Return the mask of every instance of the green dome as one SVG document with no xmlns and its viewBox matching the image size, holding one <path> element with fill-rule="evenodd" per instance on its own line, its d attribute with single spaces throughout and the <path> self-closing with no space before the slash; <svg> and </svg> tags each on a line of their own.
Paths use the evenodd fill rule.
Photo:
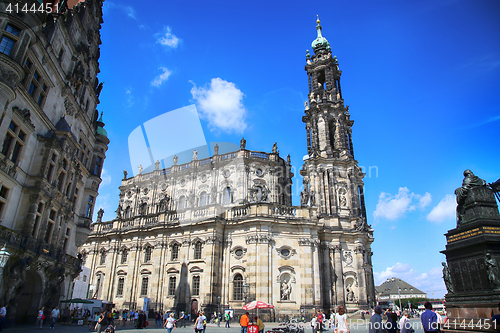
<svg viewBox="0 0 500 333">
<path fill-rule="evenodd" d="M 97 134 L 102 135 L 106 137 L 107 137 L 107 132 L 103 127 L 99 126 L 98 128 L 97 126 Z"/>
<path fill-rule="evenodd" d="M 322 49 L 326 49 L 328 51 L 332 50 L 331 49 L 330 45 L 327 39 L 322 36 L 322 26 L 321 28 L 319 17 L 318 18 L 316 22 L 317 22 L 317 28 L 316 26 L 317 32 L 317 38 L 313 41 L 311 45 L 316 54 L 318 50 Z"/>
<path fill-rule="evenodd" d="M 104 123 L 102 118 L 103 114 L 103 112 L 101 112 L 101 116 L 100 117 L 97 121 L 97 128 L 96 132 L 99 136 L 100 135 L 107 137 L 107 131 L 103 128 L 105 124 Z"/>
</svg>

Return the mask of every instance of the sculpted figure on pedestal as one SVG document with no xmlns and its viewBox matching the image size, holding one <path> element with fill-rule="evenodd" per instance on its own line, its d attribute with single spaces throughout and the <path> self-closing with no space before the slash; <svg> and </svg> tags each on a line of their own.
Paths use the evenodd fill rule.
<svg viewBox="0 0 500 333">
<path fill-rule="evenodd" d="M 482 179 L 474 175 L 471 170 L 468 169 L 464 171 L 464 179 L 461 187 L 456 189 L 455 191 L 457 203 L 457 227 L 463 220 L 464 210 L 463 206 L 468 195 L 470 190 L 475 187 L 486 186 L 486 182 Z"/>
<path fill-rule="evenodd" d="M 490 283 L 490 285 L 493 290 L 497 290 L 500 289 L 500 273 L 497 261 L 493 257 L 492 258 L 490 253 L 486 253 L 486 257 L 485 262 L 487 267 L 488 279 Z"/>
<path fill-rule="evenodd" d="M 451 277 L 448 266 L 447 267 L 446 262 L 442 262 L 443 268 L 443 277 L 448 293 L 454 293 L 453 283 L 452 282 Z"/>
</svg>

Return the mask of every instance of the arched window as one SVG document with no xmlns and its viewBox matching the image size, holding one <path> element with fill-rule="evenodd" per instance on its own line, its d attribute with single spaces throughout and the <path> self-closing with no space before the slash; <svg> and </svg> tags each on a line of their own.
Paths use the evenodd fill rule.
<svg viewBox="0 0 500 333">
<path fill-rule="evenodd" d="M 196 242 L 194 248 L 194 259 L 197 260 L 201 259 L 202 251 L 202 243 L 200 242 Z"/>
<path fill-rule="evenodd" d="M 187 207 L 187 201 L 185 196 L 182 196 L 179 198 L 178 209 L 183 209 Z"/>
<path fill-rule="evenodd" d="M 168 296 L 175 296 L 176 281 L 176 277 L 175 276 L 171 276 L 169 279 L 168 294 Z"/>
<path fill-rule="evenodd" d="M 232 195 L 231 190 L 228 186 L 224 191 L 223 198 L 223 204 L 230 204 L 232 201 Z"/>
<path fill-rule="evenodd" d="M 241 274 L 237 274 L 234 276 L 233 283 L 233 300 L 237 301 L 242 300 L 243 300 L 243 278 Z"/>
<path fill-rule="evenodd" d="M 178 260 L 179 250 L 179 245 L 177 244 L 173 244 L 172 247 L 171 257 L 171 261 L 176 261 Z"/>
<path fill-rule="evenodd" d="M 200 284 L 200 276 L 193 276 L 192 281 L 192 295 L 195 296 L 199 296 Z"/>
<path fill-rule="evenodd" d="M 146 263 L 151 261 L 152 248 L 149 246 L 145 248 L 144 262 L 146 262 Z"/>
<path fill-rule="evenodd" d="M 209 197 L 207 193 L 206 192 L 202 192 L 200 196 L 200 206 L 205 206 L 209 204 Z"/>
</svg>

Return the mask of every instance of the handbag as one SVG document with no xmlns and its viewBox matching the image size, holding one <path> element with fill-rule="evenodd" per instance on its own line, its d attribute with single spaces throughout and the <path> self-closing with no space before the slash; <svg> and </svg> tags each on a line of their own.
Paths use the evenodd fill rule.
<svg viewBox="0 0 500 333">
<path fill-rule="evenodd" d="M 42 314 L 41 319 L 44 320 L 45 319 L 45 315 Z"/>
</svg>

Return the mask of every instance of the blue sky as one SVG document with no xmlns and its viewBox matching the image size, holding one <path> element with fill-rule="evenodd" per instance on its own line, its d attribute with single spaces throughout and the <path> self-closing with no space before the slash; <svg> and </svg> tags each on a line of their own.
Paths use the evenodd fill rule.
<svg viewBox="0 0 500 333">
<path fill-rule="evenodd" d="M 283 157 L 290 153 L 295 168 L 294 193 L 298 194 L 302 183 L 299 173 L 306 150 L 306 137 L 302 118 L 304 102 L 307 98 L 307 77 L 304 70 L 306 51 L 316 37 L 315 20 L 319 13 L 323 31 L 339 61 L 343 97 L 354 121 L 353 138 L 356 159 L 366 170 L 365 187 L 368 222 L 374 227 L 373 262 L 377 285 L 392 276 L 400 277 L 434 297 L 441 297 L 445 292 L 440 266 L 445 257 L 438 252 L 446 247 L 444 233 L 456 225 L 454 189 L 461 185 L 463 171 L 468 168 L 490 183 L 500 177 L 500 158 L 498 140 L 500 125 L 500 3 L 495 0 L 467 1 L 335 1 L 315 2 L 293 1 L 212 2 L 200 1 L 115 1 L 105 0 L 99 79 L 105 82 L 98 109 L 104 111 L 105 128 L 111 141 L 105 162 L 103 180 L 96 204 L 105 210 L 104 221 L 114 218 L 123 171 L 137 172 L 137 166 L 132 166 L 128 154 L 128 136 L 138 126 L 166 112 L 193 104 L 197 107 L 207 142 L 238 142 L 243 135 L 250 150 L 270 151 L 276 141 Z M 299 204 L 299 195 L 294 195 L 294 203 Z"/>
</svg>

